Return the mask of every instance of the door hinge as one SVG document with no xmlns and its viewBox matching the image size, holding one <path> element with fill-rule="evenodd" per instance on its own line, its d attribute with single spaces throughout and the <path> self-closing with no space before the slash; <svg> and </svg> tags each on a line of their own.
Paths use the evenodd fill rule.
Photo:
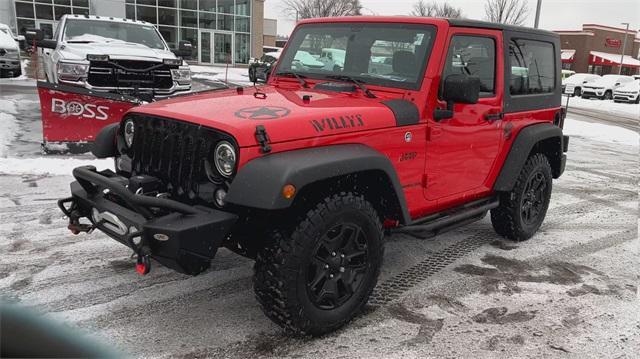
<svg viewBox="0 0 640 359">
<path fill-rule="evenodd" d="M 428 175 L 423 173 L 422 178 L 421 184 L 423 188 L 426 188 L 428 183 Z"/>
</svg>

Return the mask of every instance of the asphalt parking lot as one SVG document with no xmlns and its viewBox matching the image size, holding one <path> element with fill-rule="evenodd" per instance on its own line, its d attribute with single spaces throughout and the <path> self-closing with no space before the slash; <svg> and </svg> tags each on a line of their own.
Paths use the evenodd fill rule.
<svg viewBox="0 0 640 359">
<path fill-rule="evenodd" d="M 258 357 L 326 358 L 415 357 L 510 357 L 635 358 L 640 347 L 638 236 L 638 145 L 594 141 L 585 137 L 572 137 L 565 176 L 554 183 L 552 202 L 545 222 L 536 237 L 520 244 L 502 240 L 493 232 L 488 218 L 463 228 L 425 240 L 398 234 L 387 237 L 383 272 L 371 304 L 363 314 L 340 331 L 321 338 L 289 338 L 263 315 L 252 294 L 252 262 L 221 248 L 209 271 L 192 278 L 155 265 L 151 273 L 143 278 L 136 273 L 129 249 L 99 233 L 71 236 L 54 201 L 67 195 L 71 176 L 32 172 L 0 174 L 0 293 L 4 298 L 88 333 L 129 355 L 148 357 L 214 357 L 235 358 Z M 21 134 L 8 146 L 9 156 L 27 159 L 38 155 L 40 138 L 37 99 L 31 89 L 4 89 L 5 98 L 19 98 L 16 117 Z M 593 122 L 616 123 L 616 117 L 601 112 Z"/>
</svg>

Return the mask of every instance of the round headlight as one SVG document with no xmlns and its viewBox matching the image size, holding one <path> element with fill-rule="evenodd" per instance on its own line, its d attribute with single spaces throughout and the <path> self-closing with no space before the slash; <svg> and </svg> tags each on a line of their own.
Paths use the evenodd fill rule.
<svg viewBox="0 0 640 359">
<path fill-rule="evenodd" d="M 214 161 L 216 168 L 220 174 L 226 177 L 231 176 L 235 167 L 236 161 L 236 155 L 235 151 L 233 147 L 230 143 L 225 141 L 222 141 L 216 146 L 214 156 Z"/>
<path fill-rule="evenodd" d="M 133 143 L 135 126 L 133 120 L 126 120 L 124 124 L 124 137 L 125 143 L 127 147 L 131 147 Z"/>
</svg>

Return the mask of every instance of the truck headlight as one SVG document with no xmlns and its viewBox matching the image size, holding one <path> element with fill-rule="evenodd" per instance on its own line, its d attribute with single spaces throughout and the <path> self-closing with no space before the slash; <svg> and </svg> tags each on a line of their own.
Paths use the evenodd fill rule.
<svg viewBox="0 0 640 359">
<path fill-rule="evenodd" d="M 189 67 L 181 67 L 177 69 L 171 69 L 171 73 L 172 77 L 173 80 L 178 82 L 178 84 L 182 85 L 186 85 L 190 84 L 191 80 L 191 73 Z"/>
<path fill-rule="evenodd" d="M 57 67 L 58 77 L 62 80 L 77 81 L 82 78 L 86 77 L 88 71 L 89 65 L 79 63 L 59 62 Z"/>
<path fill-rule="evenodd" d="M 220 174 L 226 177 L 231 176 L 235 167 L 237 158 L 234 147 L 230 143 L 226 141 L 221 141 L 216 147 L 214 153 L 214 161 L 216 168 Z"/>
<path fill-rule="evenodd" d="M 134 124 L 133 120 L 129 119 L 130 120 L 125 121 L 123 134 L 126 146 L 130 148 L 132 146 L 134 137 L 135 124 Z"/>
</svg>

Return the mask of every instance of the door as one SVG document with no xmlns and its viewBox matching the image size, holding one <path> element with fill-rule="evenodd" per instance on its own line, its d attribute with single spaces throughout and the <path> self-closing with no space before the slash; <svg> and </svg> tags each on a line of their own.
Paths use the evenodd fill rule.
<svg viewBox="0 0 640 359">
<path fill-rule="evenodd" d="M 479 77 L 481 82 L 481 91 L 478 104 L 455 104 L 453 118 L 436 121 L 432 118 L 428 119 L 429 139 L 427 143 L 427 152 L 425 197 L 429 200 L 438 200 L 438 205 L 446 205 L 461 199 L 467 194 L 486 191 L 489 185 L 489 176 L 501 146 L 502 136 L 501 122 L 503 85 L 503 65 L 502 34 L 498 31 L 467 29 L 451 29 L 449 36 L 447 57 L 441 64 L 441 82 L 450 74 L 460 74 Z M 445 109 L 446 103 L 439 99 L 439 106 Z"/>
<path fill-rule="evenodd" d="M 198 40 L 198 62 L 204 64 L 213 64 L 213 31 L 200 30 Z"/>
<path fill-rule="evenodd" d="M 232 37 L 233 37 L 231 33 L 224 33 L 216 32 L 214 42 L 215 46 L 214 51 L 214 57 L 215 63 L 222 64 L 233 64 L 233 44 Z"/>
</svg>

